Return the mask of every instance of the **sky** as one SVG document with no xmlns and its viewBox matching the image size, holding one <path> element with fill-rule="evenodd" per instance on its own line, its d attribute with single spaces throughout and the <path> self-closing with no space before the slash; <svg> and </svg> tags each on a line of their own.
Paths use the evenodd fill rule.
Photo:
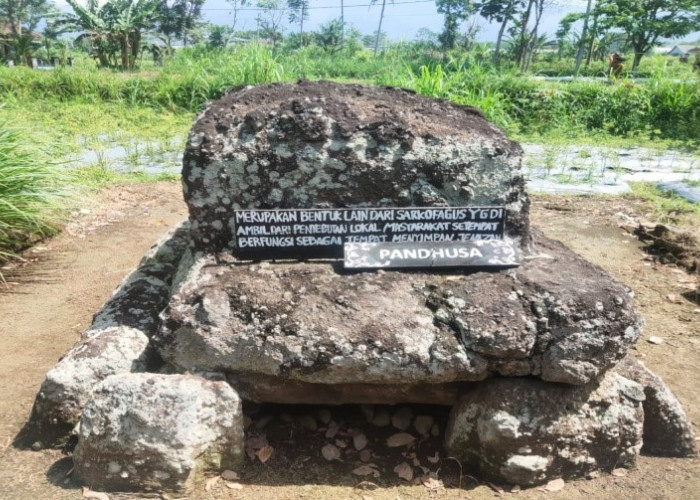
<svg viewBox="0 0 700 500">
<path fill-rule="evenodd" d="M 384 21 L 381 29 L 393 40 L 413 40 L 422 28 L 426 28 L 436 33 L 442 32 L 443 15 L 438 13 L 434 0 L 387 0 Z M 370 0 L 344 0 L 346 23 L 357 29 L 363 34 L 371 34 L 376 31 L 381 10 L 381 0 L 377 0 L 372 6 Z M 560 20 L 569 12 L 585 12 L 586 0 L 551 0 L 545 8 L 539 34 L 546 33 L 550 39 L 554 38 Z M 340 17 L 340 0 L 309 0 L 310 7 L 309 18 L 305 23 L 305 30 L 317 30 L 320 25 Z M 226 0 L 206 0 L 202 11 L 204 20 L 214 24 L 231 25 L 233 21 L 232 8 Z M 255 18 L 262 13 L 255 6 L 256 0 L 248 0 L 249 5 L 240 9 L 235 30 L 254 30 L 256 26 Z M 495 41 L 499 25 L 490 23 L 476 15 L 474 19 L 479 28 L 477 41 Z M 286 32 L 298 30 L 298 25 L 292 26 L 285 20 L 285 26 Z M 64 0 L 54 0 L 57 5 L 65 9 L 69 9 Z M 691 40 L 697 39 L 698 32 L 685 38 Z"/>
<path fill-rule="evenodd" d="M 385 16 L 382 29 L 392 40 L 413 40 L 421 28 L 426 28 L 437 33 L 442 30 L 443 16 L 437 12 L 434 0 L 389 0 L 386 4 Z M 344 0 L 345 8 L 345 21 L 364 34 L 371 34 L 376 31 L 381 10 L 381 0 L 370 6 L 370 0 Z M 310 0 L 309 20 L 305 22 L 305 29 L 314 30 L 325 23 L 340 16 L 340 0 Z M 559 21 L 567 12 L 585 11 L 585 0 L 558 0 L 547 8 L 542 22 L 543 30 L 553 37 Z M 230 24 L 232 19 L 230 5 L 224 0 L 207 0 L 203 8 L 204 19 L 217 24 Z M 253 30 L 256 26 L 255 18 L 261 13 L 251 6 L 239 11 L 236 29 Z M 477 38 L 482 41 L 496 41 L 498 26 L 488 24 L 483 18 L 476 17 L 480 30 Z M 287 30 L 298 30 L 298 26 L 287 25 Z"/>
<path fill-rule="evenodd" d="M 443 15 L 437 12 L 434 0 L 387 0 L 384 20 L 382 30 L 393 40 L 413 40 L 422 27 L 437 33 L 442 32 Z M 376 31 L 381 10 L 381 0 L 370 6 L 371 0 L 344 0 L 346 23 L 357 29 L 363 34 L 371 34 Z M 586 4 L 585 0 L 553 0 L 552 4 L 547 7 L 542 22 L 543 32 L 546 32 L 553 38 L 560 19 L 569 12 L 584 11 Z M 309 18 L 305 23 L 305 30 L 316 30 L 321 25 L 340 16 L 340 0 L 309 0 L 310 6 Z M 225 0 L 206 0 L 203 7 L 203 20 L 216 24 L 232 25 L 231 5 Z M 257 27 L 255 19 L 261 12 L 255 8 L 255 0 L 247 2 L 252 5 L 242 8 L 239 12 L 236 30 L 253 30 Z M 481 41 L 496 41 L 498 26 L 488 24 L 483 18 L 475 17 L 480 28 L 477 39 Z M 56 5 L 64 9 L 69 10 L 65 0 L 55 0 Z M 298 30 L 298 26 L 290 26 L 285 17 L 285 31 Z"/>
</svg>

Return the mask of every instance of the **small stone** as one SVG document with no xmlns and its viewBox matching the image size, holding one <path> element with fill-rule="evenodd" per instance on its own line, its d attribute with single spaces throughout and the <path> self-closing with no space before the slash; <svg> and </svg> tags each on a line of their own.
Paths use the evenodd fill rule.
<svg viewBox="0 0 700 500">
<path fill-rule="evenodd" d="M 413 418 L 413 414 L 412 410 L 408 407 L 402 407 L 392 416 L 391 422 L 394 427 L 399 430 L 407 430 L 410 426 Z"/>
<path fill-rule="evenodd" d="M 31 445 L 31 449 L 34 451 L 40 451 L 43 447 L 41 441 L 36 441 Z"/>
<path fill-rule="evenodd" d="M 424 436 L 428 436 L 435 422 L 433 416 L 420 415 L 416 417 L 414 423 L 414 427 L 418 433 Z"/>
<path fill-rule="evenodd" d="M 380 409 L 376 414 L 371 421 L 372 424 L 378 427 L 385 427 L 389 425 L 392 421 L 392 417 L 388 410 Z"/>
<path fill-rule="evenodd" d="M 360 453 L 359 457 L 362 462 L 366 463 L 370 461 L 371 459 L 371 451 L 367 449 L 363 449 Z"/>
<path fill-rule="evenodd" d="M 288 424 L 294 422 L 294 418 L 291 414 L 287 412 L 284 412 L 279 415 L 279 419 L 283 422 Z"/>
<path fill-rule="evenodd" d="M 363 414 L 368 422 L 372 422 L 374 418 L 375 413 L 375 409 L 374 405 L 370 405 L 365 404 L 361 405 L 360 404 L 360 409 Z"/>
<path fill-rule="evenodd" d="M 299 417 L 299 424 L 305 429 L 311 431 L 316 431 L 318 427 L 316 419 L 312 416 L 307 414 Z"/>
<path fill-rule="evenodd" d="M 647 342 L 655 345 L 659 345 L 664 343 L 664 339 L 660 337 L 654 336 L 647 338 Z"/>
<path fill-rule="evenodd" d="M 326 408 L 321 408 L 317 411 L 316 415 L 319 421 L 325 425 L 329 424 L 331 420 L 332 416 L 331 411 Z"/>
<path fill-rule="evenodd" d="M 256 429 L 260 430 L 264 428 L 273 420 L 273 416 L 269 414 L 268 414 L 255 421 L 254 425 Z"/>
</svg>

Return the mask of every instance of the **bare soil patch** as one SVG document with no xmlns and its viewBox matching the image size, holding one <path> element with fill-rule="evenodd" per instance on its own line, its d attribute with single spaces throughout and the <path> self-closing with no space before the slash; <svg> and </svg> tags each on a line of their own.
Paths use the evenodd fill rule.
<svg viewBox="0 0 700 500">
<path fill-rule="evenodd" d="M 32 402 L 46 371 L 77 341 L 79 332 L 89 325 L 93 314 L 163 232 L 187 215 L 179 183 L 159 183 L 114 187 L 85 202 L 84 210 L 76 211 L 64 233 L 26 252 L 27 265 L 5 272 L 11 287 L 0 291 L 0 350 L 4 355 L 0 370 L 0 498 L 25 499 L 37 498 L 74 499 L 82 497 L 81 485 L 72 480 L 70 459 L 59 450 L 36 452 L 17 449 L 11 444 L 30 413 Z M 248 437 L 275 450 L 263 464 L 250 445 L 252 457 L 233 490 L 223 480 L 198 486 L 193 498 L 295 499 L 300 498 L 362 499 L 469 498 L 484 499 L 500 495 L 499 486 L 477 483 L 469 470 L 461 470 L 455 462 L 443 456 L 433 464 L 440 442 L 435 436 L 417 441 L 413 447 L 387 447 L 387 439 L 399 430 L 369 425 L 359 406 L 328 408 L 334 421 L 343 422 L 337 436 L 342 460 L 328 461 L 321 457 L 328 425 L 320 425 L 314 430 L 305 424 L 304 415 L 317 413 L 322 407 L 246 406 L 246 412 L 253 417 Z M 648 217 L 650 206 L 632 198 L 534 197 L 532 223 L 550 237 L 558 239 L 632 288 L 636 303 L 647 322 L 644 335 L 632 352 L 665 380 L 679 398 L 692 421 L 700 423 L 700 306 L 692 301 L 689 292 L 698 289 L 698 276 L 681 268 L 661 264 L 658 258 L 644 251 L 636 237 L 620 227 L 620 212 L 630 217 Z M 598 478 L 567 483 L 561 491 L 544 493 L 536 489 L 522 491 L 516 495 L 522 498 L 639 498 L 700 498 L 700 460 L 642 457 L 637 468 L 624 475 L 602 475 Z M 413 453 L 422 466 L 436 473 L 440 482 L 413 484 L 399 478 L 394 468 L 403 462 L 413 463 Z M 365 463 L 353 441 L 358 432 L 364 434 L 378 475 L 360 476 L 351 472 Z M 446 413 L 443 408 L 410 406 L 415 414 L 432 414 L 443 430 Z M 146 496 L 110 494 L 110 498 L 150 498 Z M 651 335 L 664 339 L 660 345 L 646 342 Z M 685 220 L 686 224 L 699 224 L 697 220 Z"/>
</svg>

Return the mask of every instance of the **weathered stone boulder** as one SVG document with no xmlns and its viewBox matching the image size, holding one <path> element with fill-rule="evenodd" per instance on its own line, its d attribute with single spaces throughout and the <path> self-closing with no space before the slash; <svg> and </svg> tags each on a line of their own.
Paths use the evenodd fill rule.
<svg viewBox="0 0 700 500">
<path fill-rule="evenodd" d="M 243 460 L 244 441 L 241 403 L 237 394 L 226 382 L 209 380 L 189 375 L 126 374 L 109 377 L 96 387 L 82 414 L 78 443 L 73 455 L 76 473 L 84 483 L 98 489 L 187 492 L 191 489 L 198 474 L 208 470 L 237 469 Z"/>
<path fill-rule="evenodd" d="M 696 444 L 692 427 L 678 400 L 662 380 L 648 369 L 642 362 L 630 356 L 628 356 L 613 368 L 615 372 L 638 383 L 644 388 L 645 400 L 643 404 L 644 414 L 644 444 L 642 448 L 642 452 L 657 456 L 688 457 L 697 455 Z"/>
<path fill-rule="evenodd" d="M 107 377 L 117 374 L 145 371 L 149 362 L 150 352 L 148 338 L 139 330 L 126 326 L 114 326 L 100 331 L 78 343 L 48 372 L 35 400 L 30 422 L 37 427 L 41 445 L 51 446 L 65 439 L 79 420 L 84 406 L 95 386 Z"/>
<path fill-rule="evenodd" d="M 30 421 L 30 427 L 35 427 L 40 436 L 39 443 L 45 446 L 52 446 L 66 439 L 69 433 L 78 422 L 82 409 L 94 386 L 108 376 L 123 373 L 146 371 L 154 360 L 148 339 L 155 331 L 159 323 L 159 314 L 168 302 L 175 272 L 189 243 L 189 222 L 185 221 L 169 231 L 146 253 L 135 270 L 128 275 L 94 317 L 91 326 L 82 333 L 82 340 L 71 349 L 47 375 L 36 398 Z"/>
<path fill-rule="evenodd" d="M 95 316 L 90 327 L 82 334 L 84 338 L 96 335 L 103 330 L 115 326 L 128 326 L 139 330 L 149 337 L 153 334 L 159 324 L 159 313 L 167 304 L 170 294 L 173 277 L 181 259 L 190 242 L 188 221 L 184 221 L 169 231 L 152 247 L 142 259 L 137 267 L 120 285 Z"/>
<path fill-rule="evenodd" d="M 442 206 L 491 205 L 506 206 L 506 234 L 519 242 L 528 242 L 528 200 L 520 167 L 522 149 L 486 120 L 481 112 L 475 109 L 421 96 L 401 89 L 302 81 L 297 84 L 281 83 L 236 89 L 210 104 L 198 118 L 190 133 L 183 160 L 183 179 L 185 198 L 189 208 L 194 244 L 198 250 L 215 251 L 235 249 L 233 208 L 298 208 L 380 206 Z"/>
<path fill-rule="evenodd" d="M 499 482 L 521 485 L 535 485 L 557 478 L 579 477 L 598 469 L 608 471 L 618 467 L 629 467 L 634 464 L 642 444 L 643 412 L 644 391 L 640 385 L 611 372 L 600 380 L 587 386 L 577 386 L 547 383 L 530 378 L 498 378 L 482 382 L 476 390 L 467 393 L 453 408 L 445 437 L 446 452 L 469 466 L 473 467 L 484 477 Z"/>
<path fill-rule="evenodd" d="M 161 328 L 153 340 L 163 359 L 181 371 L 225 372 L 244 398 L 260 401 L 359 403 L 416 402 L 452 404 L 460 383 L 481 380 L 493 374 L 516 376 L 533 375 L 549 381 L 587 385 L 620 359 L 639 335 L 641 320 L 632 307 L 626 288 L 564 247 L 538 234 L 535 243 L 537 250 L 518 269 L 494 273 L 428 273 L 418 272 L 340 273 L 333 264 L 284 262 L 253 265 L 218 265 L 213 257 L 201 257 L 177 290 L 164 314 Z"/>
</svg>

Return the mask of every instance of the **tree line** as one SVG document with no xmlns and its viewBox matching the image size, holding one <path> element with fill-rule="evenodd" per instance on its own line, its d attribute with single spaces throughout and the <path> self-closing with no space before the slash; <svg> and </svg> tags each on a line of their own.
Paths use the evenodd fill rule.
<svg viewBox="0 0 700 500">
<path fill-rule="evenodd" d="M 202 23 L 202 0 L 67 0 L 71 12 L 60 11 L 47 0 L 0 0 L 0 59 L 28 64 L 30 56 L 40 50 L 66 55 L 68 35 L 74 35 L 74 44 L 85 49 L 101 67 L 133 69 L 145 50 L 151 51 L 156 62 L 172 53 L 175 40 L 185 44 L 202 40 L 213 47 L 225 46 L 242 33 L 236 28 L 242 9 L 256 9 L 256 30 L 244 34 L 276 44 L 286 39 L 292 45 L 316 44 L 336 51 L 350 41 L 360 39 L 361 35 L 346 24 L 345 17 L 346 0 L 338 0 L 338 18 L 321 26 L 315 33 L 306 29 L 313 6 L 309 0 L 227 0 L 231 9 L 231 20 L 226 26 Z M 662 39 L 686 36 L 700 27 L 700 2 L 693 0 L 588 0 L 585 11 L 567 15 L 561 21 L 554 39 L 542 32 L 541 22 L 551 5 L 551 0 L 435 0 L 437 10 L 443 17 L 442 31 L 438 33 L 422 32 L 422 42 L 444 52 L 459 48 L 473 51 L 479 29 L 476 19 L 483 19 L 498 26 L 497 39 L 487 54 L 496 67 L 505 59 L 521 71 L 527 71 L 541 50 L 556 50 L 559 57 L 570 56 L 576 59 L 575 71 L 615 49 L 633 52 L 632 69 L 636 68 L 644 55 Z M 379 7 L 375 34 L 364 38 L 363 42 L 377 54 L 385 36 L 381 28 L 388 13 L 387 0 L 370 0 L 370 4 Z M 284 34 L 287 23 L 293 27 L 290 33 Z M 43 26 L 42 34 L 38 34 L 38 26 Z"/>
</svg>

